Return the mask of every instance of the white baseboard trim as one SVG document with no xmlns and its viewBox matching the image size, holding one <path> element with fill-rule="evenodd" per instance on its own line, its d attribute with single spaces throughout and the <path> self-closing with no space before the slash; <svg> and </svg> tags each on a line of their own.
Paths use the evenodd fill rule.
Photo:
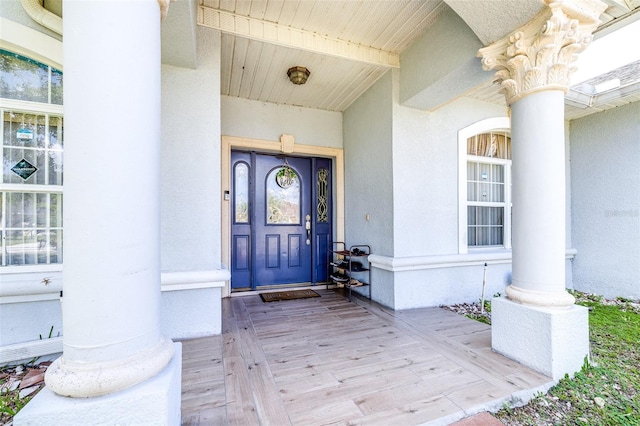
<svg viewBox="0 0 640 426">
<path fill-rule="evenodd" d="M 39 357 L 61 353 L 63 350 L 63 337 L 56 337 L 51 338 L 0 346 L 0 365 L 2 365 L 20 360 L 28 360 Z"/>
<path fill-rule="evenodd" d="M 373 267 L 393 272 L 409 271 L 420 270 L 483 265 L 484 263 L 493 264 L 500 264 L 511 263 L 512 259 L 512 252 L 508 250 L 501 251 L 491 251 L 460 254 L 455 254 L 424 256 L 400 257 L 383 256 L 372 254 L 367 257 Z M 576 249 L 571 248 L 566 250 L 566 259 L 573 259 L 577 253 Z"/>
</svg>

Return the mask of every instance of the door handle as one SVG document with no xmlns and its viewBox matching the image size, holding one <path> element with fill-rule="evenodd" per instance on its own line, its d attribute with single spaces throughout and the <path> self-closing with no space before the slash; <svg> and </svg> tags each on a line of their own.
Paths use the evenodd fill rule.
<svg viewBox="0 0 640 426">
<path fill-rule="evenodd" d="M 311 224 L 310 219 L 311 219 L 310 215 L 306 215 L 305 219 L 306 219 L 305 227 L 307 232 L 307 235 L 306 244 L 309 245 L 311 244 Z"/>
</svg>

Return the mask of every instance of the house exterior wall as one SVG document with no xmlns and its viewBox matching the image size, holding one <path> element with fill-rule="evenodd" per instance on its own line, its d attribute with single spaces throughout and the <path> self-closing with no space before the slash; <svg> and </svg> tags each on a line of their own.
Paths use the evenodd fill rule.
<svg viewBox="0 0 640 426">
<path fill-rule="evenodd" d="M 507 112 L 504 107 L 469 98 L 458 98 L 430 113 L 402 106 L 399 99 L 399 85 L 403 75 L 401 70 L 390 72 L 345 112 L 346 218 L 348 241 L 368 242 L 373 246 L 372 297 L 378 302 L 396 309 L 405 309 L 446 304 L 478 301 L 483 295 L 484 262 L 488 263 L 484 292 L 485 300 L 498 293 L 504 294 L 506 286 L 511 283 L 511 250 L 476 250 L 464 255 L 458 253 L 458 212 L 458 131 L 476 122 L 492 117 L 505 117 Z M 567 230 L 566 286 L 572 289 L 571 236 Z M 381 211 L 386 211 L 392 228 L 385 230 L 383 224 L 376 220 Z M 362 190 L 357 184 L 365 176 L 371 186 Z M 389 206 L 389 190 L 380 192 L 390 182 L 391 206 Z M 390 140 L 380 137 L 391 128 Z M 369 125 L 358 123 L 365 116 Z M 367 151 L 376 152 L 375 158 L 370 157 Z M 569 158 L 567 154 L 566 163 L 568 177 Z M 571 216 L 567 214 L 567 224 L 571 224 Z M 391 144 L 391 155 L 385 153 Z M 369 224 L 365 219 L 367 212 L 370 216 Z M 372 170 L 377 175 L 368 177 Z M 391 111 L 387 108 L 391 100 Z"/>
<path fill-rule="evenodd" d="M 421 258 L 425 261 L 458 252 L 458 176 L 458 131 L 476 122 L 489 118 L 506 116 L 505 107 L 468 98 L 460 98 L 430 113 L 421 112 L 401 105 L 397 96 L 394 96 L 393 150 L 394 166 L 394 259 Z M 462 262 L 454 267 L 443 262 L 395 271 L 394 275 L 395 309 L 405 309 L 426 306 L 476 301 L 481 298 L 484 268 L 482 259 L 473 262 L 463 261 L 464 256 L 457 256 Z M 488 269 L 485 298 L 504 291 L 511 278 L 511 265 L 509 259 L 493 260 Z"/>
<path fill-rule="evenodd" d="M 50 334 L 52 338 L 60 336 L 62 332 L 61 304 L 56 295 L 50 301 L 45 297 L 31 297 L 25 300 L 12 303 L 4 301 L 0 302 L 0 346 L 9 345 L 43 339 L 48 339 Z"/>
<path fill-rule="evenodd" d="M 393 143 L 394 175 L 394 257 L 401 257 L 458 253 L 458 216 L 451 212 L 458 212 L 458 131 L 478 121 L 489 118 L 505 116 L 506 112 L 504 107 L 468 98 L 461 98 L 431 113 L 420 111 L 405 107 L 394 101 Z"/>
<path fill-rule="evenodd" d="M 164 277 L 162 281 L 161 327 L 164 334 L 171 338 L 192 338 L 221 333 L 221 290 L 229 274 L 221 263 L 221 223 L 220 126 L 220 32 L 198 26 L 197 30 L 197 69 L 191 69 L 162 65 L 162 135 L 161 166 L 161 265 Z"/>
<path fill-rule="evenodd" d="M 393 120 L 392 100 L 393 80 L 392 72 L 388 72 L 344 112 L 345 194 L 345 241 L 347 245 L 358 244 L 367 244 L 371 246 L 371 252 L 389 256 L 393 254 L 394 237 L 393 232 L 393 148 L 392 144 Z M 393 276 L 377 270 L 372 270 L 372 281 L 380 284 L 372 285 L 371 290 L 373 299 L 388 306 L 393 306 L 395 297 L 392 284 Z"/>
<path fill-rule="evenodd" d="M 221 127 L 223 135 L 273 141 L 279 141 L 281 134 L 289 134 L 294 136 L 296 144 L 338 148 L 342 148 L 343 144 L 342 125 L 342 113 L 306 108 L 280 105 L 226 96 L 221 96 Z"/>
<path fill-rule="evenodd" d="M 571 140 L 572 208 L 573 242 L 577 251 L 574 263 L 574 286 L 578 290 L 614 297 L 620 296 L 640 300 L 640 198 L 640 101 L 575 120 L 571 122 Z"/>
<path fill-rule="evenodd" d="M 392 86 L 392 73 L 388 72 L 344 112 L 345 198 L 346 244 L 369 244 L 374 253 L 393 255 L 393 169 L 392 128 L 393 124 L 391 100 Z"/>
<path fill-rule="evenodd" d="M 162 140 L 161 163 L 161 248 L 163 272 L 176 271 L 210 270 L 220 268 L 220 209 L 221 197 L 219 165 L 220 161 L 220 96 L 219 92 L 220 70 L 220 33 L 213 30 L 198 27 L 198 69 L 188 69 L 162 65 Z"/>
<path fill-rule="evenodd" d="M 403 105 L 422 110 L 433 110 L 480 84 L 491 79 L 492 75 L 482 69 L 480 58 L 476 57 L 476 53 L 483 45 L 474 33 L 460 17 L 445 4 L 440 6 L 441 12 L 432 26 L 417 40 L 401 54 L 401 70 L 399 92 L 400 101 Z"/>
</svg>

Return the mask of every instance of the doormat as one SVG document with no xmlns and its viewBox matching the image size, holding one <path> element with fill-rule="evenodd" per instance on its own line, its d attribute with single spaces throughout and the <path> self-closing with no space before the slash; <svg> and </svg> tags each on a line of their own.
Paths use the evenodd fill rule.
<svg viewBox="0 0 640 426">
<path fill-rule="evenodd" d="M 321 297 L 318 293 L 312 290 L 306 289 L 302 290 L 297 290 L 263 293 L 259 294 L 264 302 L 270 302 L 284 300 L 305 299 L 303 298 Z"/>
</svg>

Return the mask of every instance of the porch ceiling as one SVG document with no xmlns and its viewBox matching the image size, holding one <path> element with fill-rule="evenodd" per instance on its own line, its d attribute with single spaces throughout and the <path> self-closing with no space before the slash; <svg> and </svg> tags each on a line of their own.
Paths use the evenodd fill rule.
<svg viewBox="0 0 640 426">
<path fill-rule="evenodd" d="M 266 102 L 336 111 L 343 111 L 389 69 L 399 66 L 399 54 L 426 30 L 447 6 L 455 10 L 484 43 L 490 43 L 525 22 L 543 6 L 541 0 L 493 0 L 480 6 L 465 0 L 426 0 L 180 0 L 171 4 L 169 17 L 163 26 L 163 62 L 181 66 L 196 67 L 194 20 L 197 4 L 197 20 L 200 25 L 216 28 L 222 31 L 221 69 L 221 94 Z M 566 101 L 565 117 L 569 120 L 640 100 L 640 67 L 637 62 L 592 77 L 586 83 L 594 85 L 616 77 L 626 83 L 605 93 L 590 94 L 585 91 L 585 81 L 571 88 Z M 595 34 L 596 38 L 640 18 L 640 0 L 602 0 L 609 6 L 601 17 L 603 23 Z M 504 97 L 490 81 L 466 94 L 473 98 L 504 105 Z M 306 66 L 312 73 L 306 84 L 297 87 L 288 81 L 286 70 L 293 66 Z M 48 0 L 41 5 L 52 13 L 62 17 L 62 0 Z"/>
<path fill-rule="evenodd" d="M 389 69 L 399 66 L 399 54 L 428 28 L 445 6 L 441 0 L 384 0 L 380 1 L 352 0 L 343 1 L 301 0 L 272 1 L 258 0 L 200 0 L 198 24 L 222 30 L 221 68 L 221 94 L 261 101 L 335 111 L 343 111 Z M 306 85 L 294 85 L 288 80 L 287 71 L 291 66 L 305 66 L 311 73 Z"/>
<path fill-rule="evenodd" d="M 472 2 L 452 0 L 268 0 L 197 0 L 197 23 L 202 26 L 218 29 L 222 32 L 221 49 L 221 95 L 273 103 L 342 112 L 388 70 L 399 66 L 399 54 L 426 31 L 442 12 L 451 6 L 482 40 L 499 37 L 512 30 L 505 26 L 518 24 L 522 3 L 503 0 L 495 1 L 505 10 L 503 24 L 498 34 L 495 29 L 496 22 L 475 17 L 470 7 Z M 623 21 L 633 21 L 640 10 L 640 0 L 603 0 L 610 6 L 602 16 L 601 32 L 609 31 Z M 504 96 L 498 93 L 498 87 L 488 83 L 466 95 L 490 102 L 504 104 Z M 286 71 L 293 66 L 307 66 L 311 74 L 305 85 L 293 85 L 288 79 Z M 576 107 L 575 102 L 567 104 L 567 119 L 594 113 L 596 109 Z M 536 12 L 543 3 L 538 0 L 525 0 L 532 6 L 527 9 L 529 14 Z M 609 105 L 632 101 L 621 92 L 621 97 Z M 600 105 L 597 111 L 607 108 Z"/>
</svg>

